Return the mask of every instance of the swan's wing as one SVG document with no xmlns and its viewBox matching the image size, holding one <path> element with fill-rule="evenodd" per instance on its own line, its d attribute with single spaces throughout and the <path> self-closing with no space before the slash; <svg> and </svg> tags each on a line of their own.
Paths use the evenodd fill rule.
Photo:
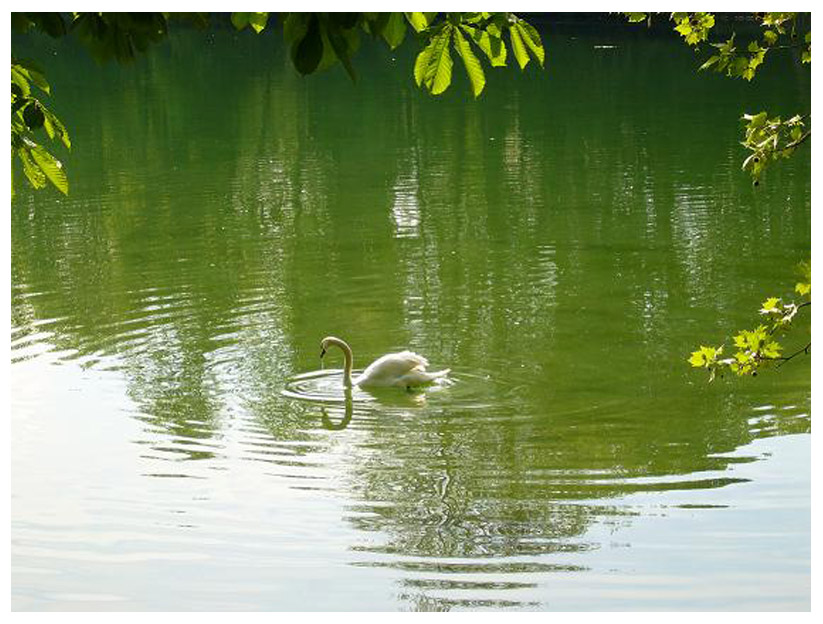
<svg viewBox="0 0 823 624">
<path fill-rule="evenodd" d="M 409 351 L 385 354 L 376 360 L 366 368 L 360 377 L 356 380 L 357 384 L 365 383 L 375 385 L 395 385 L 405 375 L 414 369 L 424 370 L 429 363 L 424 357 Z"/>
<path fill-rule="evenodd" d="M 410 369 L 420 366 L 424 368 L 428 367 L 429 363 L 426 358 L 416 353 L 407 350 L 389 355 L 399 360 L 401 360 L 408 363 Z"/>
</svg>

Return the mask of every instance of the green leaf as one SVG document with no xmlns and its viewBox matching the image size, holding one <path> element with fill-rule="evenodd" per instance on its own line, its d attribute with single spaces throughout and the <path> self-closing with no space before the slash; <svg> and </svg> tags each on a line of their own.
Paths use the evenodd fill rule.
<svg viewBox="0 0 823 624">
<path fill-rule="evenodd" d="M 795 287 L 796 292 L 802 296 L 804 296 L 810 293 L 811 287 L 811 283 L 806 283 L 798 282 Z"/>
<path fill-rule="evenodd" d="M 717 55 L 712 56 L 705 62 L 699 67 L 699 71 L 701 70 L 705 70 L 709 68 L 719 61 L 720 61 L 721 57 Z"/>
<path fill-rule="evenodd" d="M 469 78 L 474 96 L 478 97 L 483 90 L 486 82 L 484 73 L 480 62 L 473 52 L 468 41 L 464 37 L 459 29 L 454 29 L 454 45 L 458 53 L 463 60 L 466 71 Z"/>
<path fill-rule="evenodd" d="M 238 31 L 244 29 L 249 22 L 249 16 L 252 14 L 248 12 L 233 12 L 231 15 L 231 21 L 234 26 Z"/>
<path fill-rule="evenodd" d="M 515 25 L 509 29 L 509 33 L 513 51 L 516 59 L 522 71 L 526 66 L 530 59 L 529 55 L 519 30 Z"/>
<path fill-rule="evenodd" d="M 429 25 L 429 21 L 426 13 L 418 12 L 405 13 L 406 18 L 415 30 L 416 32 L 420 32 L 426 29 Z"/>
<path fill-rule="evenodd" d="M 514 25 L 518 30 L 522 40 L 530 52 L 538 61 L 542 68 L 545 60 L 545 53 L 540 35 L 536 29 L 530 24 L 523 20 L 520 20 Z"/>
<path fill-rule="evenodd" d="M 447 89 L 451 82 L 452 70 L 453 63 L 450 54 L 449 49 L 453 28 L 451 24 L 445 23 L 440 31 L 432 37 L 429 43 L 418 56 L 415 65 L 414 74 L 418 86 L 423 85 L 434 95 L 438 95 Z"/>
<path fill-rule="evenodd" d="M 35 145 L 31 150 L 31 156 L 48 179 L 59 190 L 64 194 L 68 196 L 69 187 L 67 177 L 62 167 L 61 162 L 52 156 L 45 148 L 40 145 Z"/>
<path fill-rule="evenodd" d="M 45 118 L 44 126 L 50 138 L 58 137 L 68 149 L 71 149 L 71 143 L 68 132 L 60 120 L 48 109 L 41 105 Z"/>
<path fill-rule="evenodd" d="M 46 183 L 46 176 L 37 164 L 33 160 L 28 144 L 26 146 L 18 148 L 17 153 L 20 161 L 22 165 L 24 174 L 33 188 L 38 189 L 45 187 Z"/>
<path fill-rule="evenodd" d="M 722 352 L 722 346 L 717 348 L 705 346 L 701 346 L 699 350 L 693 352 L 688 360 L 692 365 L 694 367 L 709 367 L 716 363 L 717 358 Z"/>
<path fill-rule="evenodd" d="M 283 36 L 287 43 L 294 44 L 302 40 L 305 36 L 308 29 L 308 21 L 309 15 L 305 13 L 288 13 L 283 20 Z"/>
<path fill-rule="evenodd" d="M 382 32 L 382 36 L 392 50 L 397 48 L 404 40 L 407 30 L 407 26 L 402 13 L 396 12 L 391 12 L 389 16 L 388 20 Z"/>
<path fill-rule="evenodd" d="M 780 298 L 774 297 L 769 297 L 762 305 L 761 312 L 768 313 L 775 310 L 780 302 Z"/>
<path fill-rule="evenodd" d="M 17 86 L 20 90 L 22 97 L 27 97 L 31 94 L 31 90 L 28 72 L 23 68 L 17 65 L 13 64 L 11 66 L 11 80 L 12 84 Z"/>
<path fill-rule="evenodd" d="M 704 354 L 699 350 L 693 352 L 688 360 L 693 367 L 702 367 L 706 365 L 706 360 Z"/>
<path fill-rule="evenodd" d="M 774 341 L 764 344 L 762 351 L 762 355 L 767 358 L 772 358 L 772 359 L 780 357 L 780 354 L 782 350 L 782 346 L 778 343 Z"/>
<path fill-rule="evenodd" d="M 635 12 L 633 13 L 624 13 L 630 23 L 637 23 L 645 21 L 648 18 L 646 13 Z"/>
<path fill-rule="evenodd" d="M 461 25 L 461 28 L 481 50 L 485 53 L 493 67 L 505 66 L 507 57 L 507 49 L 502 39 L 498 36 L 491 35 L 488 31 L 477 28 L 473 26 Z"/>
<path fill-rule="evenodd" d="M 269 15 L 268 12 L 256 12 L 254 13 L 250 13 L 248 21 L 249 23 L 255 31 L 258 34 L 264 30 L 267 24 L 268 19 Z"/>
<path fill-rule="evenodd" d="M 328 38 L 335 53 L 340 60 L 352 80 L 356 82 L 356 74 L 350 59 L 349 44 L 344 34 L 337 30 L 329 29 L 327 32 Z"/>
<path fill-rule="evenodd" d="M 775 44 L 779 36 L 775 32 L 770 30 L 765 30 L 763 34 L 764 43 L 769 46 L 771 46 Z"/>
<path fill-rule="evenodd" d="M 301 40 L 292 47 L 292 61 L 297 70 L 303 75 L 308 75 L 316 70 L 323 55 L 323 43 L 317 18 L 312 16 L 305 35 Z"/>
</svg>

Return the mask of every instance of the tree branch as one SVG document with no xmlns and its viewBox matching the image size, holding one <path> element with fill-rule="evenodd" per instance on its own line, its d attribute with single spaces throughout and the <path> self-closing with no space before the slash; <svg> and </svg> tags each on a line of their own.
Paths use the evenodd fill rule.
<svg viewBox="0 0 823 624">
<path fill-rule="evenodd" d="M 782 360 L 777 366 L 778 368 L 790 360 L 802 353 L 808 354 L 808 352 L 811 346 L 811 341 L 803 348 L 799 350 L 791 355 L 787 357 L 775 358 L 776 359 Z"/>
</svg>

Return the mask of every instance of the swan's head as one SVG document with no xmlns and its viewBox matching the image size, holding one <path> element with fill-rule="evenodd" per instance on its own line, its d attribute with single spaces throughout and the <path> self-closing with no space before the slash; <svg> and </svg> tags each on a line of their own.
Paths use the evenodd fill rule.
<svg viewBox="0 0 823 624">
<path fill-rule="evenodd" d="M 325 356 L 329 345 L 334 341 L 334 337 L 328 336 L 321 341 L 321 351 L 320 355 L 321 359 Z"/>
</svg>

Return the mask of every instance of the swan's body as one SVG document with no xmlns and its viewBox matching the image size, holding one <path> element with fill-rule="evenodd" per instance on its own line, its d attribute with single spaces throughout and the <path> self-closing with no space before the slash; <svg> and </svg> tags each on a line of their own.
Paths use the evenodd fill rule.
<svg viewBox="0 0 823 624">
<path fill-rule="evenodd" d="M 450 369 L 433 372 L 426 372 L 429 362 L 423 357 L 410 351 L 405 351 L 387 354 L 377 359 L 364 370 L 362 374 L 352 380 L 353 355 L 350 346 L 341 339 L 331 336 L 323 339 L 321 343 L 321 359 L 329 346 L 337 346 L 343 351 L 345 360 L 344 367 L 344 385 L 350 387 L 354 385 L 364 387 L 388 386 L 409 387 L 424 385 L 447 375 Z"/>
</svg>

